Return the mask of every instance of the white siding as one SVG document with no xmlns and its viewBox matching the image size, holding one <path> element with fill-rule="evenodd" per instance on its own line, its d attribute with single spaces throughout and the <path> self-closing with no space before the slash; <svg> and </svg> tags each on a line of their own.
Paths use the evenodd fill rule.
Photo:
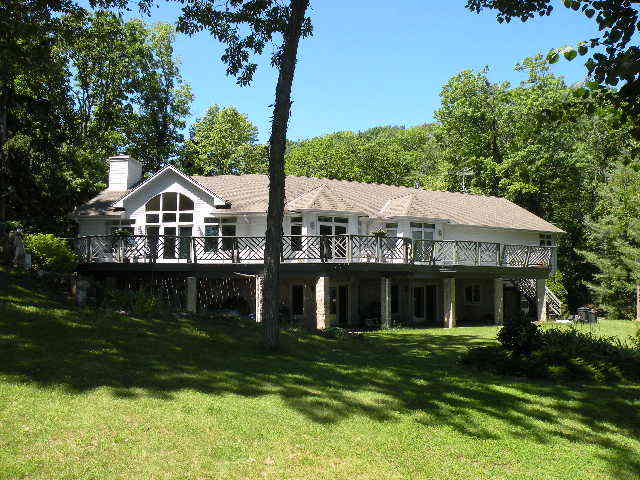
<svg viewBox="0 0 640 480">
<path fill-rule="evenodd" d="M 445 224 L 443 227 L 443 238 L 436 238 L 439 240 L 462 240 L 486 242 L 496 242 L 504 244 L 535 245 L 539 245 L 539 234 L 535 232 L 515 230 L 497 229 L 463 225 Z"/>
</svg>

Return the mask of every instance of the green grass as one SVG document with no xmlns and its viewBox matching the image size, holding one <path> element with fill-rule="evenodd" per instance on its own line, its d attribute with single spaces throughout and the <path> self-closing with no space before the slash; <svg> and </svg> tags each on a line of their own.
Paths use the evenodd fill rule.
<svg viewBox="0 0 640 480">
<path fill-rule="evenodd" d="M 456 361 L 467 346 L 493 343 L 495 327 L 387 331 L 365 335 L 364 339 L 333 340 L 286 331 L 281 353 L 267 353 L 261 348 L 259 328 L 254 325 L 186 319 L 136 319 L 118 314 L 72 309 L 28 285 L 20 286 L 5 276 L 0 279 L 0 479 L 128 479 L 132 478 L 227 479 L 407 479 L 636 479 L 640 477 L 640 385 L 597 386 L 563 385 L 494 376 L 467 370 Z M 603 322 L 596 327 L 602 334 L 628 335 L 634 330 L 630 323 Z"/>
</svg>

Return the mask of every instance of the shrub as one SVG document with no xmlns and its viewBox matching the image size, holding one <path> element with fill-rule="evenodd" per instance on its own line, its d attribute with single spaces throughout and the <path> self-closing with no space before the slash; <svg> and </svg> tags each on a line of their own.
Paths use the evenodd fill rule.
<svg viewBox="0 0 640 480">
<path fill-rule="evenodd" d="M 500 330 L 497 338 L 504 348 L 515 355 L 529 355 L 535 350 L 541 346 L 541 336 L 540 331 L 537 325 L 533 323 L 523 315 L 506 319 L 504 325 Z"/>
<path fill-rule="evenodd" d="M 106 289 L 104 293 L 103 306 L 112 309 L 125 311 L 139 317 L 147 317 L 152 315 L 156 315 L 168 312 L 165 303 L 156 295 L 150 290 L 145 289 L 138 291 L 114 289 Z"/>
<path fill-rule="evenodd" d="M 33 266 L 39 269 L 59 273 L 68 273 L 74 270 L 77 264 L 77 260 L 76 256 L 71 250 L 65 240 L 50 234 L 33 234 L 25 236 L 25 247 L 32 255 L 32 260 Z"/>
</svg>

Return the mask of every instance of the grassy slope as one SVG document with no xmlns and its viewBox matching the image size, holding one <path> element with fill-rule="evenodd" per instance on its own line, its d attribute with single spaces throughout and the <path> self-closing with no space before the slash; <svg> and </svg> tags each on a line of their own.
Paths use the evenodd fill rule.
<svg viewBox="0 0 640 480">
<path fill-rule="evenodd" d="M 302 478 L 397 479 L 403 478 L 550 479 L 637 479 L 640 475 L 640 386 L 592 387 L 552 385 L 469 372 L 455 361 L 466 346 L 491 342 L 497 329 L 491 327 L 392 331 L 367 335 L 364 340 L 333 340 L 287 333 L 283 352 L 269 355 L 260 348 L 259 329 L 253 325 L 211 324 L 189 320 L 142 320 L 114 314 L 69 309 L 40 293 L 0 279 L 0 478 L 226 478 Z M 604 322 L 597 327 L 604 332 L 631 333 L 631 324 Z"/>
</svg>

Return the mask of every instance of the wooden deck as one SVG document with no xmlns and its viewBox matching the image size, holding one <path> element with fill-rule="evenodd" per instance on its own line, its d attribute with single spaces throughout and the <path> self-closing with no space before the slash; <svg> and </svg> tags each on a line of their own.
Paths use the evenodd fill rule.
<svg viewBox="0 0 640 480">
<path fill-rule="evenodd" d="M 313 236 L 283 236 L 282 271 L 303 273 L 310 272 L 407 272 L 437 276 L 457 275 L 524 277 L 547 277 L 554 261 L 554 247 L 503 244 L 486 242 L 418 240 L 405 238 L 355 235 Z M 265 237 L 187 237 L 133 235 L 129 236 L 88 236 L 72 240 L 83 271 L 133 271 L 218 272 L 222 274 L 235 272 L 256 273 L 261 271 L 264 258 Z"/>
</svg>

